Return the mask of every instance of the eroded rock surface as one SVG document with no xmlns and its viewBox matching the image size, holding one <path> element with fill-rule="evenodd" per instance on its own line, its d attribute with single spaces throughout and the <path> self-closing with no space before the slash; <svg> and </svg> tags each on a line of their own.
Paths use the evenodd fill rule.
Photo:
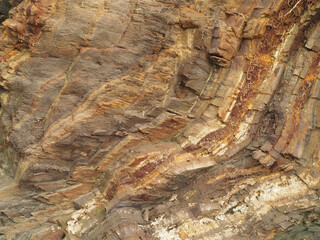
<svg viewBox="0 0 320 240">
<path fill-rule="evenodd" d="M 0 162 L 0 239 L 173 239 L 244 239 L 320 239 L 319 181 L 320 165 L 320 82 L 319 73 L 320 51 L 320 3 L 315 0 L 224 0 L 173 0 L 25 0 L 9 2 L 12 8 L 5 17 L 1 31 L 0 56 L 1 143 Z"/>
</svg>

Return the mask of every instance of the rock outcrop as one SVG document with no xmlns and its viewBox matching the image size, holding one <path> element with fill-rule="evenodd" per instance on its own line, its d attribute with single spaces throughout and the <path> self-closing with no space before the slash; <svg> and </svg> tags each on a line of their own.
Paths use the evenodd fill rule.
<svg viewBox="0 0 320 240">
<path fill-rule="evenodd" d="M 320 2 L 316 0 L 170 0 L 36 0 L 8 1 L 0 0 L 1 41 L 0 46 L 1 63 L 0 96 L 1 105 L 0 160 L 0 239 L 20 240 L 25 239 L 148 239 L 172 240 L 181 239 L 243 240 L 252 239 L 320 239 L 319 177 L 320 171 Z"/>
</svg>

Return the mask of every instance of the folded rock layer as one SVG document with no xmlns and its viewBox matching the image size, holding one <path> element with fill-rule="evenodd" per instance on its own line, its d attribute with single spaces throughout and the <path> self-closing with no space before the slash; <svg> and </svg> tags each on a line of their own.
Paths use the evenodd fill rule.
<svg viewBox="0 0 320 240">
<path fill-rule="evenodd" d="M 320 2 L 316 0 L 171 0 L 34 0 L 12 1 L 0 0 L 1 33 L 0 124 L 0 240 L 46 239 L 104 239 L 108 240 L 125 239 L 168 240 L 191 239 L 234 240 L 261 239 L 320 239 L 319 179 L 320 167 Z"/>
</svg>

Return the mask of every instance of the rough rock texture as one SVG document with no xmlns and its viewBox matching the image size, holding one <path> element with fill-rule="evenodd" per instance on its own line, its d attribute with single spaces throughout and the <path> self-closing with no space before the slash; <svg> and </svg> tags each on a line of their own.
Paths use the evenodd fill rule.
<svg viewBox="0 0 320 240">
<path fill-rule="evenodd" d="M 0 173 L 0 239 L 22 240 L 87 239 L 158 239 L 162 240 L 191 239 L 233 240 L 262 239 L 320 239 L 319 175 L 320 171 L 320 2 L 316 0 L 75 0 L 36 0 L 10 1 L 0 0 L 0 13 L 2 21 L 0 49 L 1 92 Z"/>
</svg>

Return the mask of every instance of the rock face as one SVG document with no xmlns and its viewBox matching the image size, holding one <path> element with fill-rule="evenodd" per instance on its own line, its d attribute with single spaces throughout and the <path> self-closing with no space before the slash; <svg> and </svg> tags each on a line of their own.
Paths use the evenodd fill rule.
<svg viewBox="0 0 320 240">
<path fill-rule="evenodd" d="M 0 0 L 0 12 L 2 20 L 0 51 L 1 61 L 0 98 L 1 102 L 0 161 L 0 239 L 20 240 L 25 239 L 158 239 L 162 240 L 191 239 L 235 240 L 260 239 L 320 239 L 319 179 L 320 167 L 320 84 L 319 72 L 320 52 L 320 2 L 316 0 L 188 0 L 38 0 L 8 1 Z"/>
</svg>

